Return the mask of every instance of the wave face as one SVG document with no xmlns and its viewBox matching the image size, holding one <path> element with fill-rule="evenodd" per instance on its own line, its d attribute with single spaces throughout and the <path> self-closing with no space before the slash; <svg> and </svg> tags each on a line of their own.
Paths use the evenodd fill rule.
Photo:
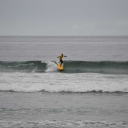
<svg viewBox="0 0 128 128">
<path fill-rule="evenodd" d="M 65 68 L 63 72 L 68 73 L 98 73 L 115 74 L 128 74 L 128 61 L 124 62 L 108 61 L 65 61 L 64 64 L 64 68 Z M 57 69 L 56 62 L 54 61 L 47 62 L 37 61 L 32 61 L 14 62 L 0 61 L 0 72 L 43 72 L 41 73 L 57 71 Z"/>
<path fill-rule="evenodd" d="M 108 73 L 112 74 L 110 73 L 115 74 L 128 74 L 128 62 L 120 62 L 104 61 L 90 62 L 82 61 L 70 61 L 66 63 L 65 62 L 66 71 L 69 72 L 70 72 L 87 73 L 85 72 L 89 73 L 87 72 L 92 73 L 106 73 L 110 74 Z"/>
<path fill-rule="evenodd" d="M 12 62 L 0 61 L 0 71 L 3 72 L 1 71 L 6 72 L 14 72 L 18 71 L 25 72 L 44 72 L 46 69 L 46 63 L 39 61 L 27 61 L 23 62 L 25 61 L 21 62 Z"/>
</svg>

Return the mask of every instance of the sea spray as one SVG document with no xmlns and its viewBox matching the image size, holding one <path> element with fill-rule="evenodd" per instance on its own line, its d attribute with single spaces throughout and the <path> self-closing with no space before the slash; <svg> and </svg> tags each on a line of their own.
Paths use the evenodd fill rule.
<svg viewBox="0 0 128 128">
<path fill-rule="evenodd" d="M 47 64 L 46 68 L 47 67 L 45 71 L 46 72 L 53 72 L 57 71 L 57 65 L 53 62 L 50 61 L 45 64 Z"/>
</svg>

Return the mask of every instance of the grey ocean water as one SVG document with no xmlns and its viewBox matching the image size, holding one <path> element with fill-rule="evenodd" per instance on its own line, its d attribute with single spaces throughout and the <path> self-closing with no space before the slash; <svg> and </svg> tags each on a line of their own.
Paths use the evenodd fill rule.
<svg viewBox="0 0 128 128">
<path fill-rule="evenodd" d="M 16 128 L 20 127 L 24 128 L 28 127 L 45 128 L 121 128 L 128 128 L 128 36 L 85 37 L 33 37 L 10 37 L 2 36 L 0 39 L 0 128 L 9 128 L 11 127 Z M 62 53 L 68 56 L 64 60 L 65 71 L 59 72 L 56 65 L 57 57 Z"/>
<path fill-rule="evenodd" d="M 62 53 L 66 54 L 69 57 L 66 59 L 71 60 L 92 61 L 106 61 L 104 60 L 111 61 L 127 61 L 128 55 L 128 37 L 126 36 L 119 36 L 115 37 L 0 37 L 0 59 L 4 61 L 22 61 L 27 60 L 25 61 L 32 60 L 38 60 L 47 61 L 56 60 L 56 56 L 60 55 Z"/>
</svg>

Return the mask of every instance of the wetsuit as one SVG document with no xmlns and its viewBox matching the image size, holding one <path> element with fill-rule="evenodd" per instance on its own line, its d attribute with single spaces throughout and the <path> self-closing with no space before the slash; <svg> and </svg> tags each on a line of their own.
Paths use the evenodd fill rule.
<svg viewBox="0 0 128 128">
<path fill-rule="evenodd" d="M 63 62 L 62 57 L 63 59 L 63 55 L 59 56 L 61 64 L 61 66 Z"/>
</svg>

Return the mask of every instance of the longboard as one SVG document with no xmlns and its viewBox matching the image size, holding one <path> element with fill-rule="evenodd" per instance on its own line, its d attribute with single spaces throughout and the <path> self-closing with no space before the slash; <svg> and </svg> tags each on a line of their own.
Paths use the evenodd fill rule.
<svg viewBox="0 0 128 128">
<path fill-rule="evenodd" d="M 63 71 L 64 69 L 63 63 L 60 67 L 60 63 L 57 63 L 58 70 Z"/>
</svg>

